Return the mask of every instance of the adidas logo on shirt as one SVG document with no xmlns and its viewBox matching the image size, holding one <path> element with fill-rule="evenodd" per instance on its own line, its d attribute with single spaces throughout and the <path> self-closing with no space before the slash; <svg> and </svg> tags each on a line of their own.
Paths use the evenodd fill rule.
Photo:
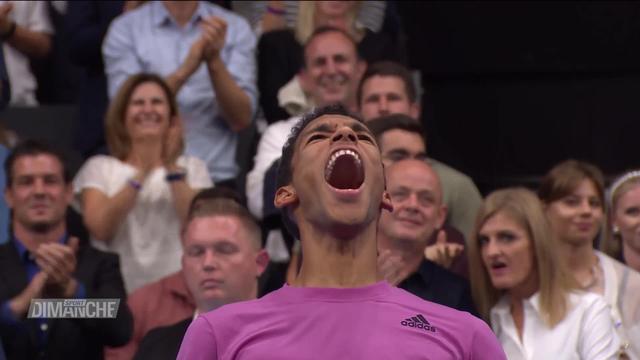
<svg viewBox="0 0 640 360">
<path fill-rule="evenodd" d="M 419 314 L 415 316 L 401 321 L 401 325 L 403 326 L 421 329 L 435 333 L 436 331 L 436 327 L 431 325 L 423 315 Z"/>
</svg>

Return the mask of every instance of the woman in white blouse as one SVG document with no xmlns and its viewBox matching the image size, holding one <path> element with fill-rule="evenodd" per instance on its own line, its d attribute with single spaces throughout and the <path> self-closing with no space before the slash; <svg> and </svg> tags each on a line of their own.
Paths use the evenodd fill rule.
<svg viewBox="0 0 640 360">
<path fill-rule="evenodd" d="M 91 158 L 84 164 L 74 180 L 76 203 L 83 215 L 84 221 L 91 234 L 94 246 L 120 254 L 121 269 L 128 292 L 180 269 L 181 247 L 179 233 L 181 222 L 186 216 L 189 204 L 198 189 L 210 187 L 212 183 L 204 163 L 197 158 L 181 155 L 183 150 L 182 128 L 176 102 L 169 88 L 161 77 L 151 74 L 137 74 L 129 78 L 122 86 L 109 106 L 106 119 L 107 140 L 112 156 L 99 155 Z"/>
<path fill-rule="evenodd" d="M 632 360 L 640 360 L 640 274 L 627 266 L 594 248 L 594 243 L 603 227 L 605 209 L 604 182 L 602 173 L 596 166 L 582 161 L 568 160 L 553 167 L 542 180 L 537 194 L 544 204 L 546 214 L 558 242 L 557 251 L 582 290 L 602 295 L 609 306 L 613 320 L 626 352 Z"/>
<path fill-rule="evenodd" d="M 539 200 L 531 191 L 524 189 L 505 189 L 494 192 L 487 197 L 479 211 L 474 238 L 469 244 L 470 274 L 473 296 L 480 314 L 490 322 L 509 359 L 617 359 L 620 343 L 614 329 L 607 305 L 600 296 L 575 290 L 575 282 L 559 261 L 553 236 Z"/>
<path fill-rule="evenodd" d="M 607 193 L 608 217 L 610 224 L 601 247 L 605 253 L 636 271 L 640 271 L 640 170 L 633 170 L 619 177 L 611 186 Z"/>
</svg>

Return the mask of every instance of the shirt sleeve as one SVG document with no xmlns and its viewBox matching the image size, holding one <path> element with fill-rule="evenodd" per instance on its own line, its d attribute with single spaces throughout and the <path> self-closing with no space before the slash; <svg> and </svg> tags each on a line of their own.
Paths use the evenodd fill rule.
<svg viewBox="0 0 640 360">
<path fill-rule="evenodd" d="M 73 181 L 73 188 L 75 196 L 80 196 L 83 190 L 87 188 L 94 188 L 99 190 L 108 196 L 108 191 L 106 181 L 105 172 L 108 160 L 103 156 L 96 156 L 87 160 L 78 172 Z"/>
<path fill-rule="evenodd" d="M 254 158 L 254 166 L 247 176 L 246 191 L 248 202 L 248 208 L 257 219 L 262 219 L 263 215 L 263 190 L 265 174 L 275 160 L 281 158 L 283 145 L 281 141 L 282 134 L 279 134 L 281 131 L 280 127 L 281 123 L 275 123 L 266 129 L 259 142 L 256 155 Z"/>
<path fill-rule="evenodd" d="M 214 185 L 208 172 L 207 166 L 203 161 L 198 158 L 194 157 L 189 157 L 185 159 L 187 171 L 187 179 L 189 186 L 193 189 L 200 189 L 212 187 Z"/>
<path fill-rule="evenodd" d="M 14 6 L 18 5 L 15 3 L 24 3 L 17 6 L 28 6 L 26 15 L 28 16 L 26 23 L 20 25 L 24 26 L 32 31 L 50 34 L 54 34 L 54 29 L 50 20 L 48 12 L 47 3 L 43 1 L 15 2 L 14 0 L 13 5 Z"/>
<path fill-rule="evenodd" d="M 475 332 L 474 332 L 471 346 L 469 359 L 474 360 L 496 360 L 507 359 L 504 351 L 500 343 L 497 338 L 488 326 L 487 324 L 477 318 L 469 316 L 475 321 Z"/>
<path fill-rule="evenodd" d="M 608 307 L 604 300 L 598 297 L 588 308 L 585 313 L 581 330 L 583 334 L 580 338 L 579 349 L 580 357 L 584 359 L 617 359 L 621 344 L 614 327 L 613 321 L 610 315 Z"/>
<path fill-rule="evenodd" d="M 234 23 L 235 29 L 233 38 L 224 46 L 231 46 L 230 60 L 226 64 L 229 72 L 232 76 L 238 86 L 246 93 L 250 100 L 252 114 L 256 112 L 257 104 L 256 75 L 256 65 L 255 52 L 257 39 L 245 18 L 238 17 Z"/>
<path fill-rule="evenodd" d="M 132 23 L 130 15 L 126 13 L 114 19 L 109 29 L 103 43 L 102 51 L 106 77 L 108 82 L 108 93 L 110 98 L 113 98 L 122 84 L 129 76 L 143 71 L 142 65 L 136 55 L 134 40 L 132 32 Z"/>
<path fill-rule="evenodd" d="M 179 360 L 193 360 L 218 359 L 216 339 L 214 331 L 209 322 L 202 316 L 193 321 L 190 325 L 183 339 L 177 358 Z"/>
<path fill-rule="evenodd" d="M 14 325 L 18 323 L 17 320 L 11 310 L 9 306 L 9 302 L 8 300 L 1 303 L 0 304 L 0 323 L 4 324 L 5 325 Z"/>
</svg>

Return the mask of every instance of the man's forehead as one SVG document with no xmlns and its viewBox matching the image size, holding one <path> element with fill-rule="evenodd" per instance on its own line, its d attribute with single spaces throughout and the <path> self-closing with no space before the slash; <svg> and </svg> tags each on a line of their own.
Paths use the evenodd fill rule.
<svg viewBox="0 0 640 360">
<path fill-rule="evenodd" d="M 309 122 L 301 132 L 301 137 L 314 132 L 325 132 L 334 131 L 337 127 L 347 126 L 356 131 L 364 131 L 368 133 L 371 133 L 369 129 L 360 121 L 349 116 L 334 114 L 325 114 Z"/>
<path fill-rule="evenodd" d="M 368 93 L 396 93 L 406 97 L 409 95 L 406 92 L 404 81 L 400 77 L 393 75 L 375 75 L 366 79 L 363 85 L 363 92 Z M 379 82 L 384 81 L 386 86 L 382 86 L 378 83 L 375 87 L 371 84 L 375 81 Z M 394 84 L 390 87 L 389 84 Z"/>
<path fill-rule="evenodd" d="M 382 151 L 403 150 L 411 151 L 412 150 L 418 150 L 423 152 L 427 149 L 423 138 L 417 133 L 401 129 L 394 128 L 384 132 L 380 138 L 380 148 L 385 147 Z M 415 140 L 408 144 L 407 140 Z"/>
<path fill-rule="evenodd" d="M 35 171 L 39 172 L 43 171 L 54 172 L 62 176 L 63 166 L 57 157 L 50 154 L 38 154 L 36 155 L 24 155 L 17 158 L 13 164 L 13 169 L 14 175 L 20 175 L 20 173 L 29 173 Z"/>
<path fill-rule="evenodd" d="M 246 229 L 244 224 L 240 218 L 234 215 L 220 214 L 210 214 L 212 215 L 197 216 L 192 219 L 187 226 L 187 234 L 195 237 L 211 239 L 218 239 L 230 237 L 239 238 L 246 236 L 248 232 Z"/>
<path fill-rule="evenodd" d="M 412 159 L 406 159 L 393 163 L 391 166 L 387 167 L 387 174 L 389 177 L 390 182 L 398 181 L 409 176 L 422 178 L 427 181 L 438 177 L 429 164 L 422 160 Z M 401 176 L 393 176 L 395 175 L 403 175 Z"/>
<path fill-rule="evenodd" d="M 310 60 L 313 58 L 321 56 L 332 55 L 344 52 L 345 48 L 348 48 L 350 53 L 355 55 L 357 51 L 353 42 L 344 34 L 338 31 L 331 31 L 316 36 L 305 48 L 304 52 L 306 60 Z M 322 42 L 322 46 L 318 45 Z"/>
</svg>

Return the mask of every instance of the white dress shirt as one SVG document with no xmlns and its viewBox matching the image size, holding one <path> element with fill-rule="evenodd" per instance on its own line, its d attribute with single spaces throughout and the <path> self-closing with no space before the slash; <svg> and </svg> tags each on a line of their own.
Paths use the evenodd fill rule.
<svg viewBox="0 0 640 360">
<path fill-rule="evenodd" d="M 565 360 L 580 359 L 584 360 L 617 359 L 617 354 L 620 348 L 620 341 L 615 331 L 608 306 L 600 296 L 595 294 L 582 292 L 569 294 L 570 308 L 563 320 L 550 329 L 544 321 L 540 310 L 539 297 L 538 293 L 523 301 L 524 321 L 521 341 L 511 315 L 509 298 L 506 294 L 491 310 L 491 319 L 492 327 L 502 345 L 509 360 L 532 359 L 560 359 Z"/>
</svg>

